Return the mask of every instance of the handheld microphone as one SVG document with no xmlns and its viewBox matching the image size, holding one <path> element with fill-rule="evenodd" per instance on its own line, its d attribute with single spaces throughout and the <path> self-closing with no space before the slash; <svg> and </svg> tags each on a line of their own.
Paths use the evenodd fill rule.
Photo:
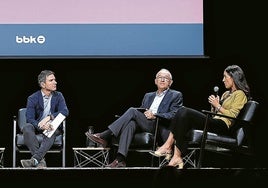
<svg viewBox="0 0 268 188">
<path fill-rule="evenodd" d="M 216 85 L 213 89 L 215 97 L 219 96 L 218 95 L 219 87 L 217 86 Z"/>
<path fill-rule="evenodd" d="M 214 96 L 217 97 L 218 95 L 219 88 L 220 87 L 216 86 L 213 88 L 214 94 Z M 216 112 L 216 110 L 211 104 L 211 110 L 212 112 Z"/>
</svg>

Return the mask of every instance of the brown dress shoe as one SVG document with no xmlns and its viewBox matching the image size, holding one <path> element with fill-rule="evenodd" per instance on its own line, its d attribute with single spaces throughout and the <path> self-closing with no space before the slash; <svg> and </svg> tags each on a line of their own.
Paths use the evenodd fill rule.
<svg viewBox="0 0 268 188">
<path fill-rule="evenodd" d="M 107 141 L 101 138 L 100 139 L 100 134 L 99 133 L 95 134 L 92 134 L 88 132 L 85 133 L 85 134 L 89 139 L 98 144 L 100 144 L 104 149 L 107 145 Z"/>
<path fill-rule="evenodd" d="M 123 161 L 119 162 L 116 158 L 113 162 L 106 166 L 106 167 L 115 168 L 126 167 L 126 163 Z"/>
</svg>

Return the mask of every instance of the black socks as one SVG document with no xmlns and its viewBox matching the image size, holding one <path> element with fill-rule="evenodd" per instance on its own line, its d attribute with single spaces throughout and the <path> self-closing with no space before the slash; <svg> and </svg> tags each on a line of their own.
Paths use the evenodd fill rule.
<svg viewBox="0 0 268 188">
<path fill-rule="evenodd" d="M 117 153 L 116 160 L 117 158 L 118 162 L 121 162 L 126 160 L 126 157 L 120 153 Z"/>
</svg>

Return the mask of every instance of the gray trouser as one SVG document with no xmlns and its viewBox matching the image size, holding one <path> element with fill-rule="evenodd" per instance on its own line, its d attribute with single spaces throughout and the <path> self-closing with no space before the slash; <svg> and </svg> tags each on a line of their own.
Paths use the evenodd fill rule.
<svg viewBox="0 0 268 188">
<path fill-rule="evenodd" d="M 126 157 L 132 140 L 135 133 L 138 132 L 149 132 L 153 133 L 154 132 L 155 122 L 154 120 L 148 120 L 143 113 L 139 111 L 135 108 L 131 107 L 119 118 L 110 125 L 108 127 L 113 133 L 115 137 L 120 137 L 119 142 L 118 153 L 120 153 Z"/>
<path fill-rule="evenodd" d="M 39 142 L 36 135 L 36 129 L 32 124 L 28 123 L 23 127 L 23 133 L 25 145 L 27 146 L 31 153 L 32 157 L 36 159 L 39 163 L 42 160 L 47 152 L 52 146 L 56 138 L 56 136 L 61 132 L 58 130 L 56 130 L 54 134 L 49 138 L 42 134 L 42 140 L 43 141 Z"/>
</svg>

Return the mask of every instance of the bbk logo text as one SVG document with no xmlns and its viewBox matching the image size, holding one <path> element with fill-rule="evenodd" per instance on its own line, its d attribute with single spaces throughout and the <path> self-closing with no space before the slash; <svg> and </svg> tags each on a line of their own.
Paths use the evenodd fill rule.
<svg viewBox="0 0 268 188">
<path fill-rule="evenodd" d="M 42 35 L 36 37 L 32 36 L 16 36 L 16 43 L 21 44 L 41 44 L 45 43 L 45 39 L 46 40 L 44 36 Z"/>
</svg>

